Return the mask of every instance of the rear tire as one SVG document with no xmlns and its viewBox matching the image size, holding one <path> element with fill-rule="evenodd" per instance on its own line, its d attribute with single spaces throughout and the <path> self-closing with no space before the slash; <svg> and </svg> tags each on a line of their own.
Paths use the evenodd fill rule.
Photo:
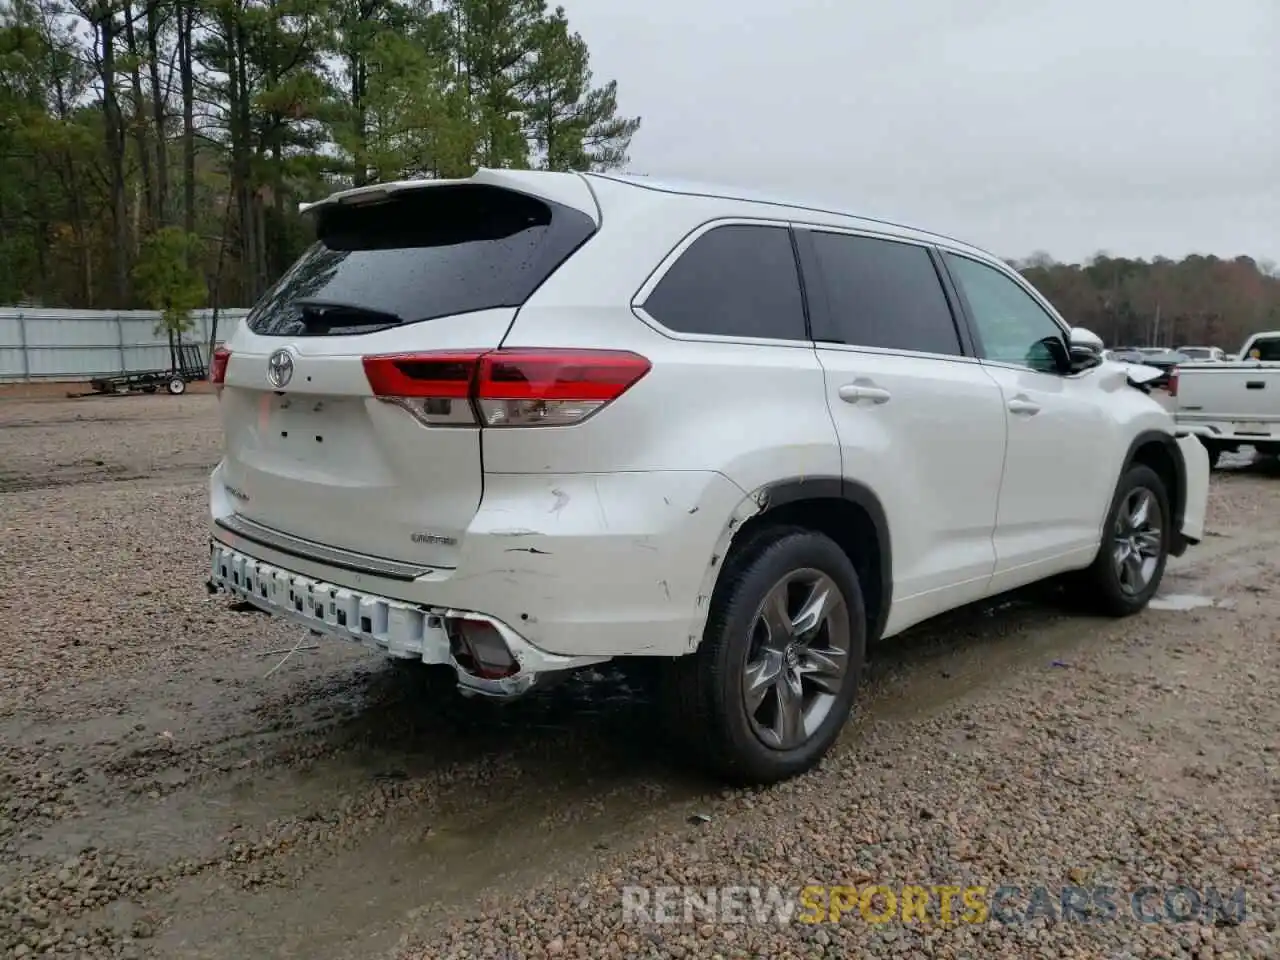
<svg viewBox="0 0 1280 960">
<path fill-rule="evenodd" d="M 863 599 L 856 571 L 844 551 L 826 536 L 802 527 L 763 528 L 730 555 L 713 594 L 703 640 L 697 652 L 672 662 L 662 690 L 670 732 L 698 763 L 729 782 L 761 786 L 787 779 L 813 768 L 831 748 L 851 713 L 863 672 L 867 629 Z"/>
<path fill-rule="evenodd" d="M 1076 592 L 1085 605 L 1103 615 L 1118 617 L 1130 616 L 1143 610 L 1158 590 L 1166 567 L 1172 535 L 1172 514 L 1164 481 L 1149 467 L 1138 463 L 1130 467 L 1121 479 L 1103 528 L 1103 539 L 1093 564 L 1081 574 L 1076 583 Z"/>
</svg>

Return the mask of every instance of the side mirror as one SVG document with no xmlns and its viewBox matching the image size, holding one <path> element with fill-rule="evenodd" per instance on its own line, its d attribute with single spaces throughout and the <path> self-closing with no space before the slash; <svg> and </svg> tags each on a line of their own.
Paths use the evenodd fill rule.
<svg viewBox="0 0 1280 960">
<path fill-rule="evenodd" d="M 1037 346 L 1043 349 L 1047 355 L 1054 371 L 1062 375 L 1073 373 L 1071 360 L 1066 343 L 1061 338 L 1054 336 L 1048 336 L 1037 342 Z M 1038 369 L 1042 368 L 1033 364 L 1033 368 Z M 1047 370 L 1043 372 L 1051 372 Z"/>
<path fill-rule="evenodd" d="M 1070 333 L 1069 356 L 1069 366 L 1072 372 L 1078 372 L 1098 365 L 1103 362 L 1104 344 L 1101 338 L 1085 328 L 1079 327 L 1073 327 Z"/>
</svg>

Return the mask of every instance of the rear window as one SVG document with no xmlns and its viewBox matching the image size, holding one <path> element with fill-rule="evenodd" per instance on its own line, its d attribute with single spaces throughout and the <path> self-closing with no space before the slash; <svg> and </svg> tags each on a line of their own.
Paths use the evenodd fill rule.
<svg viewBox="0 0 1280 960">
<path fill-rule="evenodd" d="M 318 207 L 315 212 L 317 241 L 256 304 L 245 322 L 253 333 L 271 336 L 315 336 L 356 334 L 486 309 L 520 306 L 596 229 L 594 221 L 580 211 L 501 188 L 468 184 L 403 191 L 376 202 Z"/>
<path fill-rule="evenodd" d="M 1250 349 L 1243 359 L 1252 359 L 1254 350 L 1258 353 L 1257 359 L 1266 362 L 1280 361 L 1280 339 L 1274 338 L 1255 340 Z"/>
</svg>

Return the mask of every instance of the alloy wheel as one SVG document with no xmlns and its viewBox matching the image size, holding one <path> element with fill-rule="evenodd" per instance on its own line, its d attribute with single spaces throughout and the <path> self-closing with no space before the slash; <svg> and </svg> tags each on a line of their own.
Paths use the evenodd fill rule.
<svg viewBox="0 0 1280 960">
<path fill-rule="evenodd" d="M 845 598 L 836 583 L 820 570 L 806 569 L 791 571 L 768 591 L 752 622 L 750 644 L 743 675 L 744 706 L 752 731 L 765 745 L 782 751 L 797 748 L 816 732 L 830 712 L 844 684 L 850 667 L 850 620 Z"/>
<path fill-rule="evenodd" d="M 1131 491 L 1125 498 L 1116 519 L 1113 541 L 1113 564 L 1121 590 L 1127 595 L 1134 596 L 1142 593 L 1152 581 L 1161 559 L 1164 538 L 1160 508 L 1155 494 L 1143 486 Z"/>
</svg>

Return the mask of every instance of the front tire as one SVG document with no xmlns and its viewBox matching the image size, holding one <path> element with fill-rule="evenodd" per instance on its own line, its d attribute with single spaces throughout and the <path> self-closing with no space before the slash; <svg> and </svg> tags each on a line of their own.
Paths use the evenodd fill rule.
<svg viewBox="0 0 1280 960">
<path fill-rule="evenodd" d="M 1165 483 L 1151 467 L 1140 464 L 1130 467 L 1121 479 L 1103 529 L 1103 540 L 1093 564 L 1083 574 L 1079 593 L 1100 614 L 1118 617 L 1133 615 L 1145 608 L 1160 586 L 1167 562 L 1172 535 L 1172 513 Z"/>
<path fill-rule="evenodd" d="M 865 660 L 866 622 L 863 599 L 856 571 L 844 551 L 825 535 L 796 526 L 763 528 L 732 554 L 714 592 L 702 643 L 695 654 L 674 661 L 665 692 L 672 732 L 701 764 L 732 783 L 762 785 L 787 779 L 813 768 L 830 749 L 847 721 L 857 694 Z"/>
</svg>

